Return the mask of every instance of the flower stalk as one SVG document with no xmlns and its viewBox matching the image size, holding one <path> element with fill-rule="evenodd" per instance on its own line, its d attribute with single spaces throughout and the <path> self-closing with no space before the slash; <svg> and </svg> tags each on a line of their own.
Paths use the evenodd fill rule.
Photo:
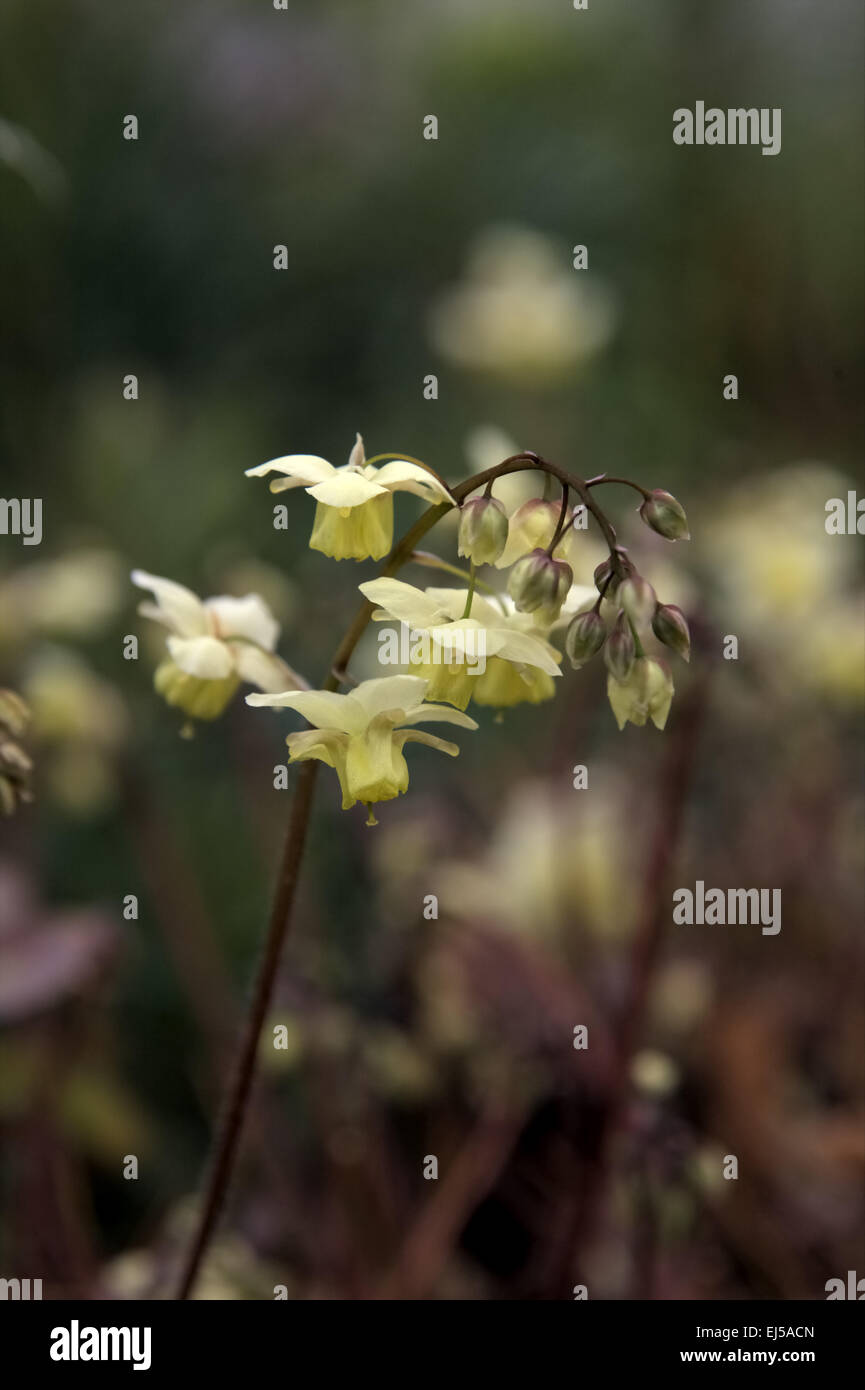
<svg viewBox="0 0 865 1390">
<path fill-rule="evenodd" d="M 216 1135 L 195 1230 L 182 1262 L 177 1299 L 188 1299 L 217 1225 L 234 1168 L 250 1099 L 261 1032 L 269 1009 L 284 945 L 291 923 L 317 779 L 318 762 L 311 758 L 299 768 L 264 943 Z M 605 594 L 613 574 L 623 580 L 628 572 L 613 527 L 590 490 L 603 481 L 628 483 L 648 498 L 646 490 L 625 480 L 599 477 L 588 483 L 531 451 L 521 452 L 451 488 L 427 465 L 404 454 L 381 454 L 365 461 L 360 438 L 347 468 L 338 471 L 325 461 L 299 455 L 300 465 L 285 459 L 249 471 L 255 475 L 275 469 L 287 474 L 286 487 L 313 480 L 309 490 L 321 492 L 318 505 L 337 511 L 368 505 L 367 491 L 403 486 L 429 494 L 405 472 L 391 474 L 389 485 L 376 482 L 375 464 L 391 458 L 432 475 L 440 497 L 443 490 L 451 500 L 434 502 L 392 549 L 379 578 L 387 579 L 413 558 L 418 544 L 444 514 L 483 487 L 488 495 L 493 481 L 507 474 L 534 470 L 545 474 L 545 485 L 555 478 L 562 486 L 561 512 L 549 550 L 553 550 L 566 530 L 569 491 L 577 496 L 598 525 L 610 551 L 609 576 L 600 591 Z M 376 608 L 365 597 L 335 650 L 321 691 L 336 693 L 348 679 L 348 663 Z M 475 585 L 475 565 L 472 561 L 465 615 L 470 614 Z M 344 504 L 338 488 L 352 487 L 360 500 Z"/>
</svg>

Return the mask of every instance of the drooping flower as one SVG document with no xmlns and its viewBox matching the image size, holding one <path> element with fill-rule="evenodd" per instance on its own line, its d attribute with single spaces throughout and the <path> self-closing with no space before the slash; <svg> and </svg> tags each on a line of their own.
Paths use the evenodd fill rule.
<svg viewBox="0 0 865 1390">
<path fill-rule="evenodd" d="M 517 613 L 505 599 L 501 606 L 474 594 L 469 618 L 464 618 L 468 589 L 428 588 L 425 592 L 399 580 L 384 577 L 361 584 L 360 591 L 379 608 L 373 613 L 374 620 L 404 623 L 415 636 L 409 651 L 409 666 L 428 682 L 428 697 L 465 709 L 471 699 L 481 704 L 503 707 L 527 701 L 537 703 L 554 695 L 553 679 L 560 675 L 561 655 L 533 629 L 531 616 Z"/>
<path fill-rule="evenodd" d="M 655 659 L 642 656 L 635 659 L 626 680 L 619 681 L 610 673 L 607 684 L 608 698 L 620 731 L 628 721 L 643 727 L 649 718 L 659 730 L 664 730 L 674 692 L 672 677 L 665 663 Z"/>
<path fill-rule="evenodd" d="M 133 583 L 152 592 L 156 602 L 142 602 L 138 612 L 170 629 L 166 642 L 170 657 L 159 665 L 154 676 L 155 687 L 168 703 L 199 719 L 214 719 L 222 713 L 243 680 L 265 691 L 299 688 L 305 684 L 274 652 L 280 627 L 261 597 L 251 593 L 243 597 L 219 596 L 202 601 L 184 585 L 136 569 L 131 576 Z"/>
<path fill-rule="evenodd" d="M 346 695 L 325 691 L 293 691 L 277 694 L 252 694 L 245 697 L 249 705 L 296 709 L 314 728 L 287 736 L 291 763 L 317 758 L 336 770 L 343 796 L 342 807 L 347 810 L 359 801 L 366 805 L 369 813 L 368 824 L 376 824 L 371 808 L 378 802 L 393 799 L 408 789 L 409 772 L 402 749 L 407 742 L 419 742 L 456 757 L 459 746 L 409 726 L 424 722 L 447 722 L 475 730 L 478 724 L 464 713 L 440 705 L 424 703 L 428 682 L 415 676 L 401 675 L 364 681 Z"/>
<path fill-rule="evenodd" d="M 317 502 L 310 547 L 334 559 L 381 559 L 393 545 L 393 492 L 409 491 L 432 503 L 452 502 L 450 495 L 435 475 L 417 464 L 397 459 L 380 466 L 366 464 L 362 436 L 358 434 L 346 465 L 336 467 L 322 457 L 303 454 L 284 456 L 246 470 L 246 476 L 258 477 L 274 472 L 284 475 L 270 482 L 270 491 L 278 492 L 302 486 Z"/>
</svg>

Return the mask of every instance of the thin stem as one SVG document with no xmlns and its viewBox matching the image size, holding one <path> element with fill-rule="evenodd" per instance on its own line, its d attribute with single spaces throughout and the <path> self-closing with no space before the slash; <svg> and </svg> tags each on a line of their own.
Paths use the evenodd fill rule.
<svg viewBox="0 0 865 1390">
<path fill-rule="evenodd" d="M 567 516 L 569 488 L 566 483 L 562 488 L 561 508 L 555 531 L 546 553 L 551 557 L 555 548 L 561 539 L 567 528 Z"/>
<path fill-rule="evenodd" d="M 466 581 L 470 578 L 469 572 L 444 560 L 430 552 L 420 551 L 415 550 L 409 558 L 407 563 L 412 563 L 447 573 Z M 495 598 L 500 597 L 499 593 L 492 585 L 476 576 L 476 588 L 482 590 Z"/>
<path fill-rule="evenodd" d="M 466 619 L 470 617 L 476 582 L 475 562 L 471 562 L 469 583 L 464 611 L 463 610 L 462 619 Z"/>
<path fill-rule="evenodd" d="M 189 1297 L 222 1209 L 237 1154 L 253 1082 L 260 1034 L 271 1000 L 284 941 L 291 922 L 300 865 L 304 850 L 319 762 L 312 760 L 303 763 L 298 775 L 262 957 L 254 980 L 253 991 L 217 1132 L 199 1220 L 183 1264 L 177 1296 L 180 1301 Z M 374 608 L 368 601 L 358 611 L 335 654 L 323 689 L 336 691 L 345 678 L 345 668 Z M 394 548 L 382 574 L 391 575 L 407 559 L 420 539 L 450 507 L 446 502 L 429 508 Z"/>
<path fill-rule="evenodd" d="M 629 479 L 602 474 L 594 478 L 587 481 L 585 485 L 587 489 L 605 483 L 619 484 L 630 487 L 640 493 L 645 500 L 650 496 L 650 492 L 641 485 Z"/>
<path fill-rule="evenodd" d="M 188 1298 L 222 1206 L 242 1129 L 253 1079 L 260 1034 L 270 1002 L 284 940 L 290 921 L 299 869 L 306 838 L 314 788 L 319 764 L 311 760 L 303 763 L 298 776 L 262 958 L 259 966 L 221 1121 L 219 1125 L 211 1169 L 206 1185 L 205 1197 L 196 1232 L 184 1262 L 177 1295 L 180 1301 Z"/>
</svg>

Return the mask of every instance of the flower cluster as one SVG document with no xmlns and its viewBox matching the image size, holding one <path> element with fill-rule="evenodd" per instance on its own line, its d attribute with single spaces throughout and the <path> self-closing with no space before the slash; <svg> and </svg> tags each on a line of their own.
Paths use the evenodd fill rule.
<svg viewBox="0 0 865 1390">
<path fill-rule="evenodd" d="M 303 486 L 317 503 L 309 547 L 339 561 L 390 558 L 384 574 L 357 586 L 367 603 L 341 645 L 324 689 L 314 691 L 275 654 L 278 624 L 257 594 L 201 600 L 181 585 L 136 570 L 132 580 L 152 592 L 156 601 L 139 610 L 169 628 L 167 657 L 156 670 L 155 685 L 168 703 L 201 720 L 219 716 L 244 680 L 264 693 L 247 695 L 247 704 L 294 710 L 312 727 L 287 736 L 290 762 L 320 760 L 337 771 L 344 809 L 363 803 L 374 825 L 373 805 L 399 796 L 409 785 L 404 745 L 416 741 L 454 756 L 458 746 L 412 727 L 433 720 L 475 730 L 477 724 L 463 712 L 470 703 L 501 709 L 553 699 L 564 656 L 553 640 L 565 629 L 564 650 L 576 670 L 603 648 L 608 672 L 608 698 L 620 729 L 627 722 L 665 726 L 674 690 L 668 666 L 642 648 L 649 629 L 660 643 L 689 659 L 688 625 L 679 608 L 659 603 L 650 584 L 639 574 L 589 489 L 603 482 L 623 482 L 642 493 L 641 519 L 670 541 L 688 537 L 685 513 L 671 494 L 603 476 L 587 484 L 531 453 L 517 454 L 452 488 L 421 461 L 387 453 L 367 460 L 359 434 L 345 465 L 336 467 L 317 455 L 287 455 L 247 470 L 247 476 L 280 475 L 269 484 L 274 493 Z M 400 627 L 409 640 L 387 659 L 407 667 L 409 673 L 364 681 L 346 694 L 337 693 L 354 646 L 368 619 Z M 560 485 L 561 497 L 530 498 L 511 513 L 492 491 L 497 477 L 529 469 L 544 473 L 547 487 Z M 459 508 L 458 556 L 468 562 L 468 570 L 413 550 L 415 540 L 453 508 Z M 593 587 L 573 583 L 584 550 L 579 536 L 592 514 L 600 526 L 610 554 L 595 572 Z M 393 493 L 412 492 L 431 505 L 425 516 L 394 549 Z M 412 558 L 461 577 L 461 586 L 418 588 L 393 575 Z M 477 574 L 486 565 L 490 579 Z"/>
</svg>

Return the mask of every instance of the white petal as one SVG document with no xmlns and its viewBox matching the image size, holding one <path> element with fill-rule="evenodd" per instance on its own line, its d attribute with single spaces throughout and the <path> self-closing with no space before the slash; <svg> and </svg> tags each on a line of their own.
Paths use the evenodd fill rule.
<svg viewBox="0 0 865 1390">
<path fill-rule="evenodd" d="M 446 501 L 452 504 L 453 500 L 438 478 L 427 470 L 404 460 L 397 460 L 387 463 L 375 470 L 375 479 L 381 485 L 392 491 L 398 490 L 411 492 L 429 501 Z"/>
<path fill-rule="evenodd" d="M 422 701 L 428 682 L 421 677 L 406 675 L 370 679 L 363 682 L 350 693 L 350 698 L 360 704 L 370 720 L 380 713 L 389 710 L 402 710 L 416 706 Z"/>
<path fill-rule="evenodd" d="M 237 672 L 243 680 L 263 691 L 276 693 L 286 692 L 292 688 L 299 690 L 306 688 L 306 683 L 279 658 L 255 645 L 245 642 L 231 643 Z"/>
<path fill-rule="evenodd" d="M 477 657 L 486 657 L 499 654 L 506 642 L 507 635 L 505 628 L 489 628 L 472 618 L 455 621 L 426 629 L 432 642 L 442 650 L 438 660 L 446 664 L 452 659 L 459 662 L 464 660 L 473 665 Z"/>
<path fill-rule="evenodd" d="M 363 732 L 368 722 L 363 708 L 349 696 L 327 691 L 293 691 L 279 694 L 251 694 L 246 697 L 246 703 L 252 706 L 265 706 L 294 709 L 316 727 L 323 729 L 333 729 L 350 734 Z"/>
<path fill-rule="evenodd" d="M 324 481 L 336 471 L 331 463 L 319 456 L 298 454 L 273 459 L 245 471 L 246 476 L 254 477 L 263 476 L 273 471 L 295 478 L 298 485 L 308 485 Z"/>
<path fill-rule="evenodd" d="M 514 662 L 535 666 L 552 676 L 560 676 L 561 672 L 554 658 L 553 649 L 545 642 L 528 634 L 500 628 L 506 639 L 498 648 L 498 655 Z"/>
<path fill-rule="evenodd" d="M 453 619 L 460 619 L 464 611 L 468 592 L 468 588 L 438 588 L 430 587 L 425 590 L 427 596 L 439 605 L 443 612 Z M 487 628 L 503 624 L 504 617 L 500 608 L 492 601 L 475 592 L 472 603 L 471 617 Z"/>
<path fill-rule="evenodd" d="M 134 570 L 131 575 L 132 582 L 138 586 L 151 591 L 157 601 L 161 615 L 160 620 L 181 636 L 191 637 L 206 632 L 207 628 L 204 606 L 199 598 L 190 590 L 184 586 L 168 579 L 155 576 L 141 570 Z"/>
<path fill-rule="evenodd" d="M 328 479 L 308 488 L 308 493 L 318 501 L 337 508 L 352 508 L 386 492 L 386 489 L 371 481 L 358 472 L 345 469 L 336 470 Z"/>
<path fill-rule="evenodd" d="M 279 633 L 279 626 L 263 599 L 258 594 L 248 594 L 243 597 L 219 596 L 205 600 L 205 607 L 215 621 L 215 634 L 222 638 L 243 637 L 269 652 L 274 650 Z"/>
<path fill-rule="evenodd" d="M 183 638 L 171 635 L 167 640 L 167 645 L 173 659 L 180 669 L 190 675 L 207 680 L 223 679 L 232 674 L 235 665 L 230 649 L 216 638 L 209 636 Z"/>
<path fill-rule="evenodd" d="M 370 601 L 385 610 L 389 615 L 418 629 L 422 629 L 442 622 L 449 615 L 422 591 L 402 581 L 385 577 L 361 583 L 358 588 Z"/>
</svg>

